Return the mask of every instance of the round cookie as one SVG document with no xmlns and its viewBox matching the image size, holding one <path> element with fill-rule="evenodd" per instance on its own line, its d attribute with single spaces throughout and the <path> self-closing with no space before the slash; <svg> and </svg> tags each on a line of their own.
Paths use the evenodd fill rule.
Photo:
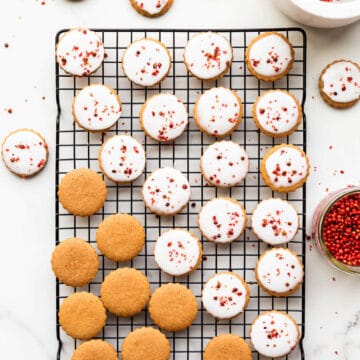
<svg viewBox="0 0 360 360">
<path fill-rule="evenodd" d="M 252 360 L 252 355 L 251 348 L 244 339 L 239 336 L 235 334 L 223 334 L 215 337 L 209 341 L 205 349 L 203 359 L 206 360 Z"/>
<path fill-rule="evenodd" d="M 283 312 L 272 310 L 274 311 L 262 312 L 253 322 L 250 329 L 250 336 L 251 342 L 256 350 L 262 355 L 271 358 L 275 358 L 287 355 L 297 346 L 300 340 L 300 330 L 294 319 L 289 315 Z"/>
<path fill-rule="evenodd" d="M 261 162 L 260 170 L 265 183 L 274 191 L 283 192 L 287 193 L 295 190 L 301 187 L 306 181 L 310 171 L 310 166 L 308 157 L 302 149 L 296 146 L 289 144 L 280 144 L 268 150 Z"/>
<path fill-rule="evenodd" d="M 233 51 L 229 42 L 224 36 L 214 32 L 205 32 L 194 35 L 188 42 L 184 50 L 184 62 L 187 69 L 192 75 L 200 80 L 217 80 L 224 76 L 229 70 L 231 66 L 233 57 Z"/>
<path fill-rule="evenodd" d="M 73 353 L 71 360 L 118 360 L 118 356 L 116 351 L 112 345 L 105 341 L 101 340 L 91 340 L 81 344 Z"/>
<path fill-rule="evenodd" d="M 60 67 L 68 74 L 79 77 L 88 76 L 96 71 L 100 67 L 103 62 L 105 52 L 103 43 L 99 36 L 94 32 L 85 28 L 76 28 L 62 34 L 56 47 L 56 59 Z"/>
<path fill-rule="evenodd" d="M 162 234 L 156 241 L 154 253 L 155 261 L 160 268 L 166 273 L 172 276 L 183 276 L 191 273 L 198 268 L 202 260 L 202 247 L 198 238 L 191 232 L 181 229 L 173 229 Z"/>
<path fill-rule="evenodd" d="M 13 174 L 23 177 L 23 178 L 33 176 L 42 170 L 46 164 L 48 159 L 48 146 L 45 139 L 37 132 L 31 129 L 19 129 L 8 134 L 2 144 L 2 151 L 1 153 L 4 164 Z"/>
<path fill-rule="evenodd" d="M 52 254 L 51 263 L 54 274 L 60 281 L 69 286 L 76 287 L 80 287 L 88 283 L 95 278 L 99 265 L 98 256 L 94 248 L 90 244 L 83 240 L 78 238 L 70 238 L 62 241 L 58 244 Z"/>
<path fill-rule="evenodd" d="M 273 137 L 284 137 L 293 133 L 299 126 L 302 120 L 302 109 L 300 104 L 296 97 L 284 90 L 271 90 L 259 96 L 253 106 L 252 112 L 254 121 L 256 125 L 263 134 Z"/>
<path fill-rule="evenodd" d="M 121 116 L 122 110 L 122 105 L 121 100 L 116 91 L 107 85 L 99 84 L 93 84 L 83 88 L 73 99 L 72 108 L 72 114 L 74 119 L 78 126 L 87 131 L 92 132 L 104 132 L 114 126 Z"/>
<path fill-rule="evenodd" d="M 246 52 L 246 61 L 248 69 L 252 75 L 254 75 L 257 79 L 267 81 L 276 81 L 286 76 L 293 66 L 295 53 L 291 44 L 285 36 L 277 32 L 267 32 L 259 35 L 252 40 L 248 46 Z"/>
<path fill-rule="evenodd" d="M 101 176 L 91 169 L 83 168 L 75 169 L 67 173 L 62 179 L 58 188 L 58 198 L 63 207 L 70 213 L 76 216 L 88 216 L 92 215 L 102 208 L 106 199 L 107 192 L 106 185 Z"/>
<path fill-rule="evenodd" d="M 250 164 L 248 156 L 244 149 L 238 144 L 232 141 L 224 141 L 215 142 L 206 149 L 201 158 L 200 163 L 201 172 L 207 182 L 216 187 L 232 187 L 243 181 L 247 174 L 250 166 Z"/>
<path fill-rule="evenodd" d="M 165 93 L 161 93 L 155 95 L 148 99 L 142 107 L 140 111 L 139 119 L 140 125 L 146 135 L 150 136 L 154 141 L 165 142 L 172 141 L 179 137 L 184 131 L 188 123 L 188 113 L 182 101 L 175 95 Z"/>
<path fill-rule="evenodd" d="M 170 8 L 173 3 L 174 0 L 130 0 L 131 5 L 134 7 L 137 12 L 144 16 L 151 17 L 157 17 L 162 15 L 166 13 Z"/>
<path fill-rule="evenodd" d="M 277 245 L 286 243 L 292 240 L 295 236 L 299 227 L 299 219 L 297 211 L 290 203 L 279 198 L 273 198 L 264 200 L 259 203 L 254 210 L 251 217 L 251 226 L 253 231 L 259 239 L 270 245 Z"/>
<path fill-rule="evenodd" d="M 218 88 L 213 88 L 206 91 L 201 95 L 200 95 L 195 104 L 194 111 L 194 119 L 196 124 L 200 130 L 208 135 L 218 137 L 224 137 L 229 135 L 237 129 L 242 120 L 243 110 L 243 106 L 240 98 L 235 92 L 230 89 L 222 87 L 216 87 Z"/>
<path fill-rule="evenodd" d="M 58 314 L 59 322 L 65 332 L 70 336 L 76 339 L 83 340 L 88 340 L 94 337 L 102 330 L 105 325 L 106 319 L 106 311 L 102 302 L 98 297 L 91 293 L 85 292 L 80 292 L 69 295 L 60 306 L 59 312 Z"/>
<path fill-rule="evenodd" d="M 197 316 L 198 306 L 195 295 L 186 286 L 179 284 L 174 284 L 170 283 L 161 286 L 155 290 L 151 297 L 149 304 L 149 312 L 150 316 L 154 322 L 156 324 L 161 328 L 170 332 L 183 330 L 191 325 Z"/>
<path fill-rule="evenodd" d="M 144 38 L 134 41 L 125 51 L 122 58 L 122 67 L 125 74 L 129 80 L 142 87 L 151 87 L 163 81 L 170 71 L 171 63 L 171 56 L 165 45 L 155 39 L 149 38 Z"/>
<path fill-rule="evenodd" d="M 128 214 L 114 214 L 105 218 L 99 226 L 96 233 L 96 239 L 97 245 L 101 253 L 111 260 L 119 262 L 123 262 L 131 260 L 139 254 L 143 247 L 145 242 L 145 231 L 139 220 L 135 217 Z"/>
<path fill-rule="evenodd" d="M 223 197 L 215 198 L 207 202 L 201 209 L 198 216 L 198 222 L 199 228 L 203 236 L 210 241 L 218 243 L 228 243 L 238 239 L 245 230 L 247 221 L 246 212 L 242 205 L 233 198 Z"/>
<path fill-rule="evenodd" d="M 131 317 L 139 313 L 144 309 L 148 302 L 150 297 L 150 285 L 145 275 L 143 275 L 140 271 L 133 268 L 122 268 L 110 272 L 105 278 L 101 286 L 101 299 L 105 307 L 112 313 L 118 316 L 125 317 Z"/>
<path fill-rule="evenodd" d="M 279 297 L 288 296 L 297 290 L 302 285 L 304 273 L 303 270 L 303 265 L 300 258 L 295 253 L 288 249 L 284 248 L 274 248 L 267 251 L 261 255 L 257 262 L 255 270 L 255 276 L 260 287 L 270 295 Z"/>
<path fill-rule="evenodd" d="M 125 183 L 132 182 L 140 176 L 144 170 L 146 161 L 145 152 L 141 144 L 134 138 L 128 135 L 121 134 L 123 135 L 115 135 L 106 139 L 100 149 L 98 159 L 100 168 L 105 176 L 114 182 L 119 183 Z"/>
<path fill-rule="evenodd" d="M 142 194 L 145 205 L 154 213 L 160 215 L 174 215 L 182 211 L 186 206 L 190 200 L 191 192 L 190 184 L 184 175 L 179 170 L 172 168 L 166 167 L 154 171 L 149 175 L 143 185 Z"/>
<path fill-rule="evenodd" d="M 122 360 L 169 360 L 170 356 L 170 345 L 169 341 L 163 333 L 156 329 L 151 327 L 142 327 L 130 332 L 124 340 L 121 350 L 122 354 Z"/>
<path fill-rule="evenodd" d="M 325 67 L 322 72 L 319 79 L 319 88 L 321 96 L 327 103 L 336 108 L 347 108 L 352 106 L 358 102 L 360 98 L 360 66 L 355 62 L 348 60 L 336 60 Z"/>
<path fill-rule="evenodd" d="M 247 308 L 250 297 L 250 291 L 248 286 L 244 279 L 234 272 L 222 272 L 214 275 L 208 280 L 204 286 L 202 293 L 202 302 L 207 312 L 217 319 L 231 319 L 237 316 Z"/>
</svg>

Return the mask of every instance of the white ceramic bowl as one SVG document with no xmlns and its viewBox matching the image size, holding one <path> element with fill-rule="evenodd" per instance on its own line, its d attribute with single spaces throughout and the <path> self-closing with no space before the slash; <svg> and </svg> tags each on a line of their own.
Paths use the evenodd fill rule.
<svg viewBox="0 0 360 360">
<path fill-rule="evenodd" d="M 344 26 L 354 22 L 360 19 L 360 0 L 343 0 L 332 2 L 328 2 L 317 0 L 273 0 L 281 10 L 283 12 L 294 20 L 309 26 L 323 28 L 331 28 Z"/>
</svg>

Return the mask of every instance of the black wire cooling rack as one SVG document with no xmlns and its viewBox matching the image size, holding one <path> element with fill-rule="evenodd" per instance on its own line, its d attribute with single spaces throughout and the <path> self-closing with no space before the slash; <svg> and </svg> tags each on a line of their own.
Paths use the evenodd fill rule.
<svg viewBox="0 0 360 360">
<path fill-rule="evenodd" d="M 257 285 L 253 271 L 257 258 L 268 247 L 258 240 L 249 227 L 241 238 L 230 245 L 219 246 L 203 240 L 203 263 L 197 271 L 185 278 L 173 278 L 166 275 L 157 268 L 153 256 L 154 242 L 161 232 L 174 227 L 189 229 L 199 236 L 196 218 L 201 206 L 212 197 L 226 195 L 231 196 L 243 203 L 249 216 L 259 200 L 275 196 L 289 200 L 299 211 L 301 223 L 297 237 L 287 245 L 298 254 L 305 264 L 306 187 L 287 195 L 274 193 L 263 183 L 259 171 L 260 160 L 268 148 L 283 142 L 293 143 L 306 150 L 306 126 L 305 115 L 301 126 L 294 134 L 283 139 L 272 139 L 260 133 L 252 121 L 251 108 L 257 96 L 266 90 L 276 88 L 285 89 L 295 94 L 304 105 L 306 93 L 306 33 L 298 28 L 279 29 L 215 30 L 229 39 L 234 50 L 234 60 L 230 71 L 222 80 L 203 82 L 191 77 L 186 70 L 182 58 L 183 48 L 191 35 L 205 30 L 139 30 L 95 29 L 103 40 L 107 55 L 101 68 L 88 78 L 74 78 L 66 74 L 56 66 L 56 98 L 58 106 L 56 160 L 56 187 L 65 173 L 75 168 L 86 167 L 99 171 L 97 158 L 99 149 L 105 137 L 116 133 L 127 132 L 142 142 L 147 154 L 147 164 L 144 174 L 135 182 L 126 186 L 117 186 L 107 180 L 108 196 L 104 208 L 98 213 L 88 218 L 75 217 L 67 213 L 56 200 L 56 244 L 66 238 L 76 236 L 87 240 L 96 248 L 95 233 L 100 222 L 108 215 L 119 212 L 126 212 L 134 215 L 141 220 L 147 231 L 146 247 L 133 261 L 123 264 L 113 262 L 99 255 L 100 263 L 98 275 L 92 283 L 81 289 L 72 289 L 57 281 L 56 286 L 56 307 L 57 311 L 62 300 L 72 292 L 81 290 L 90 291 L 98 295 L 101 282 L 110 271 L 122 266 L 132 266 L 142 271 L 147 275 L 153 290 L 161 284 L 169 282 L 179 282 L 188 286 L 197 297 L 200 311 L 193 325 L 186 330 L 176 333 L 166 333 L 172 348 L 171 359 L 178 360 L 186 359 L 200 360 L 207 343 L 213 336 L 230 332 L 238 334 L 249 341 L 249 329 L 254 318 L 263 311 L 274 309 L 285 311 L 294 317 L 300 326 L 303 340 L 305 329 L 305 284 L 294 294 L 286 298 L 274 298 L 263 292 Z M 193 105 L 197 97 L 205 90 L 218 85 L 232 88 L 238 92 L 244 104 L 244 118 L 238 130 L 230 138 L 240 143 L 248 152 L 251 163 L 250 171 L 244 183 L 231 189 L 218 189 L 206 185 L 199 171 L 199 159 L 204 148 L 215 141 L 196 129 L 192 116 Z M 104 134 L 93 134 L 83 131 L 74 124 L 71 114 L 72 99 L 80 89 L 91 83 L 102 83 L 114 87 L 123 101 L 123 115 L 116 127 Z M 187 209 L 173 218 L 161 218 L 152 214 L 144 207 L 141 197 L 141 187 L 146 176 L 153 170 L 163 166 L 172 166 L 180 170 L 188 177 L 192 187 L 192 197 Z M 261 33 L 269 30 L 283 33 L 294 46 L 296 58 L 293 68 L 285 78 L 274 83 L 260 82 L 248 72 L 244 60 L 244 52 L 251 39 Z M 170 92 L 181 98 L 187 107 L 191 124 L 181 137 L 171 144 L 160 144 L 144 136 L 138 121 L 139 109 L 148 97 L 159 92 Z M 122 53 L 132 41 L 144 37 L 157 38 L 168 47 L 173 59 L 172 68 L 166 80 L 154 88 L 142 89 L 129 82 L 122 72 L 120 64 Z M 217 321 L 204 311 L 201 305 L 201 289 L 204 282 L 216 271 L 232 270 L 244 277 L 250 287 L 251 299 L 247 310 L 240 316 L 230 321 Z M 146 309 L 138 315 L 130 319 L 123 319 L 108 314 L 107 324 L 99 338 L 109 341 L 119 353 L 124 336 L 136 328 L 153 324 Z M 69 360 L 74 348 L 80 344 L 64 334 L 56 317 L 57 335 L 59 343 L 57 360 Z M 292 353 L 282 359 L 305 359 L 301 340 L 300 346 Z M 263 358 L 254 351 L 253 358 L 258 360 Z M 56 42 L 64 31 L 57 33 Z"/>
</svg>

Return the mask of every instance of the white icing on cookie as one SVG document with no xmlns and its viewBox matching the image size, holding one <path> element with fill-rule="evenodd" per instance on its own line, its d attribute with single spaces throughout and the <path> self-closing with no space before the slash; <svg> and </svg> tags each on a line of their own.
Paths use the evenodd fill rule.
<svg viewBox="0 0 360 360">
<path fill-rule="evenodd" d="M 28 129 L 20 129 L 9 134 L 5 139 L 2 146 L 2 157 L 5 164 L 9 170 L 18 175 L 24 177 L 33 175 L 39 172 L 45 165 L 47 161 L 47 145 L 43 138 L 40 135 L 33 131 Z"/>
<path fill-rule="evenodd" d="M 277 198 L 275 199 L 269 199 L 261 201 L 254 210 L 251 219 L 251 225 L 253 230 L 258 237 L 259 238 L 268 244 L 275 245 L 286 243 L 292 240 L 295 236 L 299 226 L 299 218 L 297 212 L 294 207 L 284 200 Z"/>
<path fill-rule="evenodd" d="M 209 240 L 218 243 L 225 243 L 233 241 L 239 238 L 246 225 L 245 221 L 246 219 L 245 212 L 241 204 L 234 200 L 229 198 L 215 198 L 204 205 L 200 211 L 198 219 L 199 228 L 203 235 Z"/>
<path fill-rule="evenodd" d="M 343 103 L 351 102 L 360 98 L 360 68 L 356 66 L 352 63 L 348 61 L 339 61 L 329 66 L 324 73 L 321 78 L 324 84 L 322 91 L 332 100 L 336 102 Z"/>
<path fill-rule="evenodd" d="M 249 168 L 249 161 L 248 156 L 244 149 L 240 145 L 230 141 L 219 141 L 221 142 L 216 142 L 208 147 L 201 158 L 201 170 L 206 180 L 212 185 L 220 187 L 231 187 L 241 182 L 247 175 Z"/>
<path fill-rule="evenodd" d="M 295 348 L 299 341 L 299 328 L 289 316 L 282 312 L 272 311 L 261 314 L 253 323 L 251 327 L 250 334 L 251 341 L 256 351 L 265 356 L 270 357 L 278 357 L 283 356 L 291 352 Z"/>
<path fill-rule="evenodd" d="M 154 254 L 157 265 L 166 273 L 173 276 L 181 276 L 192 272 L 196 267 L 199 262 L 200 252 L 200 245 L 199 240 L 186 230 L 176 229 L 163 233 L 156 241 Z"/>
<path fill-rule="evenodd" d="M 99 165 L 105 175 L 114 182 L 131 182 L 141 175 L 145 166 L 145 153 L 143 148 L 139 142 L 129 135 L 116 135 L 107 139 L 100 150 L 99 157 Z"/>
<path fill-rule="evenodd" d="M 154 171 L 145 181 L 142 192 L 144 201 L 146 205 L 152 212 L 163 215 L 173 215 L 182 210 L 186 206 L 190 199 L 191 191 L 190 184 L 184 175 L 179 170 L 172 168 L 166 167 Z"/>
<path fill-rule="evenodd" d="M 123 55 L 122 64 L 125 75 L 133 82 L 141 86 L 152 86 L 163 80 L 169 71 L 171 64 L 171 57 L 166 47 L 156 40 L 148 38 L 146 39 L 141 39 L 134 42 L 127 48 Z"/>
<path fill-rule="evenodd" d="M 141 118 L 141 124 L 146 133 L 152 138 L 160 142 L 172 141 L 181 135 L 185 129 L 188 123 L 188 115 L 185 107 L 182 101 L 174 95 L 163 93 L 154 96 L 147 100 L 140 116 Z"/>
<path fill-rule="evenodd" d="M 151 15 L 156 15 L 160 13 L 163 9 L 169 2 L 169 0 L 135 0 L 136 4 L 139 8 L 140 9 L 146 12 Z"/>
<path fill-rule="evenodd" d="M 278 76 L 286 71 L 293 58 L 292 55 L 292 48 L 280 35 L 271 33 L 266 36 L 262 37 L 262 34 L 248 49 L 249 53 L 248 57 L 251 63 L 252 67 L 258 74 L 269 77 L 274 76 Z"/>
<path fill-rule="evenodd" d="M 73 29 L 63 34 L 58 42 L 56 52 L 56 57 L 60 67 L 66 72 L 72 75 L 81 77 L 82 76 L 87 76 L 96 71 L 102 63 L 104 59 L 104 46 L 99 36 L 93 31 L 83 28 L 79 28 L 77 29 Z"/>
<path fill-rule="evenodd" d="M 255 269 L 256 273 L 256 277 L 263 287 L 274 293 L 281 294 L 293 291 L 303 280 L 303 267 L 298 257 L 287 249 L 281 248 L 275 248 L 265 252 L 259 259 Z"/>
<path fill-rule="evenodd" d="M 205 309 L 214 317 L 220 319 L 229 319 L 234 317 L 241 313 L 247 305 L 248 299 L 248 289 L 244 284 L 243 280 L 240 279 L 238 275 L 230 272 L 225 273 L 219 273 L 210 278 L 203 288 L 202 297 L 202 301 Z"/>
<path fill-rule="evenodd" d="M 291 131 L 297 124 L 299 117 L 299 109 L 297 104 L 293 97 L 288 92 L 276 90 L 278 91 L 270 91 L 262 95 L 257 101 L 255 111 L 257 120 L 261 128 L 271 134 L 280 135 Z"/>
<path fill-rule="evenodd" d="M 227 70 L 231 65 L 233 54 L 231 46 L 227 39 L 223 36 L 217 33 L 211 32 L 205 32 L 196 35 L 190 39 L 185 48 L 184 53 L 184 61 L 189 71 L 196 77 L 204 80 L 217 78 Z"/>
<path fill-rule="evenodd" d="M 122 109 L 121 103 L 119 97 L 115 94 L 113 89 L 111 89 L 107 86 L 99 84 L 91 85 L 86 87 L 79 92 L 74 99 L 73 106 L 73 113 L 77 122 L 81 127 L 91 131 L 103 131 L 112 127 L 119 119 L 121 115 Z"/>
<path fill-rule="evenodd" d="M 209 135 L 218 136 L 224 136 L 234 131 L 237 127 L 240 121 L 242 113 L 242 105 L 238 98 L 232 90 L 222 87 L 209 89 L 201 95 L 197 101 L 195 107 L 195 112 L 194 116 L 198 127 Z"/>
</svg>

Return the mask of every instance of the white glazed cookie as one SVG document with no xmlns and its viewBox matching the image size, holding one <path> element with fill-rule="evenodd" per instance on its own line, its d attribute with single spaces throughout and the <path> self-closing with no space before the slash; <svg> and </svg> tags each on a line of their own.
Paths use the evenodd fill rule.
<svg viewBox="0 0 360 360">
<path fill-rule="evenodd" d="M 122 111 L 122 106 L 120 98 L 114 90 L 108 86 L 100 84 L 95 84 L 93 85 L 87 86 L 80 91 L 74 98 L 72 106 L 72 112 L 74 119 L 79 126 L 84 129 L 91 132 L 102 132 L 111 128 L 120 118 Z"/>
<path fill-rule="evenodd" d="M 249 303 L 250 293 L 249 288 L 245 281 L 238 275 L 232 272 L 225 272 L 221 273 L 217 273 L 208 280 L 204 286 L 202 293 L 202 300 L 205 310 L 218 319 L 231 319 L 243 312 Z"/>
<path fill-rule="evenodd" d="M 185 129 L 188 123 L 188 114 L 182 101 L 174 95 L 165 93 L 161 93 L 153 96 L 147 100 L 141 109 L 139 118 L 140 124 L 145 133 L 153 139 L 162 142 L 173 141 L 181 135 Z"/>
<path fill-rule="evenodd" d="M 202 174 L 206 180 L 208 182 L 212 185 L 219 187 L 231 187 L 240 183 L 246 176 L 248 172 L 250 163 L 249 162 L 248 156 L 244 149 L 237 143 L 230 141 L 219 141 L 221 142 L 216 142 L 208 147 L 201 158 L 200 165 Z"/>
<path fill-rule="evenodd" d="M 141 175 L 145 166 L 145 152 L 141 144 L 134 138 L 128 135 L 116 135 L 107 139 L 102 146 L 99 152 L 99 167 L 106 177 L 117 183 L 125 183 L 133 181 Z"/>
<path fill-rule="evenodd" d="M 243 110 L 242 103 L 238 95 L 233 91 L 227 88 L 221 87 L 213 88 L 204 92 L 197 100 L 194 109 L 194 119 L 200 130 L 211 136 L 222 137 L 229 135 L 235 131 L 239 125 L 242 119 Z"/>
<path fill-rule="evenodd" d="M 132 43 L 125 51 L 122 58 L 122 67 L 125 74 L 129 80 L 140 86 L 145 87 L 153 86 L 161 82 L 167 75 L 171 66 L 171 57 L 169 52 L 165 45 L 155 39 L 149 38 L 143 38 Z"/>
<path fill-rule="evenodd" d="M 250 338 L 255 350 L 266 357 L 275 358 L 287 355 L 297 346 L 300 340 L 300 330 L 294 319 L 289 315 L 283 312 L 275 311 L 269 311 L 261 314 L 255 319 L 250 328 Z"/>
<path fill-rule="evenodd" d="M 259 35 L 250 42 L 246 51 L 246 61 L 249 71 L 256 77 L 261 80 L 268 81 L 275 81 L 280 79 L 288 73 L 292 67 L 294 60 L 294 51 L 291 44 L 286 37 L 279 33 L 275 32 L 268 32 Z"/>
<path fill-rule="evenodd" d="M 289 135 L 297 129 L 302 119 L 302 111 L 301 106 L 295 96 L 283 90 L 271 90 L 259 96 L 253 107 L 253 118 L 260 131 L 269 136 L 276 137 L 281 137 Z"/>
<path fill-rule="evenodd" d="M 80 77 L 84 76 L 88 76 L 96 71 L 101 65 L 104 59 L 104 46 L 99 36 L 94 32 L 85 28 L 76 28 L 78 29 L 73 29 L 63 34 L 60 38 L 56 48 L 56 58 L 59 65 L 65 72 L 71 75 Z"/>
<path fill-rule="evenodd" d="M 145 204 L 153 213 L 160 215 L 174 215 L 182 210 L 188 203 L 190 199 L 191 191 L 190 184 L 184 175 L 179 170 L 172 168 L 166 167 L 154 171 L 150 174 L 143 185 L 142 195 Z"/>
<path fill-rule="evenodd" d="M 201 80 L 215 80 L 220 78 L 227 73 L 231 66 L 233 55 L 233 51 L 229 42 L 224 36 L 214 32 L 205 32 L 196 35 L 189 40 L 184 50 L 184 63 L 190 73 L 197 78 Z"/>
<path fill-rule="evenodd" d="M 33 176 L 42 170 L 46 163 L 48 158 L 48 147 L 44 138 L 38 133 L 30 129 L 19 129 L 8 134 L 4 140 L 2 146 L 2 158 L 6 167 L 13 173 L 19 176 L 24 177 Z"/>
<path fill-rule="evenodd" d="M 135 8 L 136 11 L 145 16 L 152 17 L 156 17 L 160 16 L 164 14 L 168 11 L 171 6 L 173 2 L 173 0 L 130 0 L 131 5 Z"/>
<path fill-rule="evenodd" d="M 200 241 L 195 236 L 195 235 L 185 230 L 179 229 L 173 229 L 162 234 L 156 241 L 154 253 L 155 260 L 158 266 L 166 273 L 172 276 L 182 276 L 193 272 L 200 265 L 202 258 L 202 249 Z"/>
<path fill-rule="evenodd" d="M 272 198 L 270 199 L 264 200 L 259 203 L 254 210 L 251 217 L 251 227 L 259 239 L 270 245 L 275 245 L 287 243 L 293 239 L 298 231 L 299 223 L 299 218 L 296 209 L 288 202 L 279 198 Z"/>
<path fill-rule="evenodd" d="M 198 216 L 198 220 L 199 228 L 204 237 L 211 241 L 218 243 L 228 243 L 238 239 L 245 229 L 246 225 L 246 213 L 242 205 L 234 199 L 230 198 L 222 197 L 213 199 L 206 203 L 201 209 Z"/>
</svg>

